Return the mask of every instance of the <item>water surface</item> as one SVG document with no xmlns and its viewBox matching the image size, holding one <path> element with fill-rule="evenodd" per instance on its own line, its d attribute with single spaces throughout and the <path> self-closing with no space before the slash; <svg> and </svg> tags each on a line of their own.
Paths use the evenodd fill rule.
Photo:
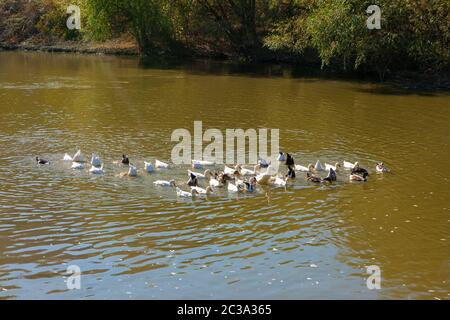
<svg viewBox="0 0 450 320">
<path fill-rule="evenodd" d="M 450 250 L 449 141 L 450 100 L 447 94 L 417 94 L 387 91 L 371 83 L 291 77 L 289 72 L 269 69 L 262 73 L 240 73 L 226 65 L 212 69 L 199 64 L 174 68 L 142 67 L 135 59 L 44 53 L 0 52 L 0 298 L 60 299 L 115 298 L 225 298 L 313 299 L 317 298 L 384 299 L 450 299 Z M 173 190 L 153 187 L 153 180 L 173 178 L 182 183 L 186 178 L 186 167 L 179 166 L 169 171 L 128 179 L 117 176 L 123 169 L 111 163 L 126 152 L 140 168 L 145 160 L 170 160 L 171 132 L 178 127 L 193 130 L 193 120 L 202 120 L 204 128 L 280 128 L 280 147 L 293 153 L 297 163 L 305 165 L 318 159 L 323 162 L 358 161 L 372 172 L 377 161 L 384 161 L 393 171 L 388 175 L 371 175 L 367 183 L 349 183 L 345 174 L 340 174 L 338 183 L 332 186 L 307 185 L 301 173 L 288 189 L 261 189 L 252 196 L 233 196 L 224 191 L 214 198 L 191 200 L 178 200 Z M 86 153 L 97 152 L 106 162 L 104 176 L 92 176 L 86 171 L 74 171 L 60 160 L 65 152 L 74 153 L 79 147 Z M 82 289 L 68 291 L 65 282 L 68 265 L 79 265 L 82 272 Z M 369 290 L 366 286 L 368 265 L 379 265 L 382 275 L 382 290 Z M 37 166 L 33 160 L 36 155 L 51 159 L 50 166 Z"/>
</svg>

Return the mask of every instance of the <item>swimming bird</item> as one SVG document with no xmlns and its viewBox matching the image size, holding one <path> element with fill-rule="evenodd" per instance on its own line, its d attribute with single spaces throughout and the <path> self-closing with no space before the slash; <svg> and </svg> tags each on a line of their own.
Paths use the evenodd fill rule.
<svg viewBox="0 0 450 320">
<path fill-rule="evenodd" d="M 234 175 L 236 171 L 236 169 L 231 168 L 225 165 L 224 167 L 224 171 L 223 171 L 225 174 Z"/>
<path fill-rule="evenodd" d="M 72 158 L 73 163 L 74 162 L 83 163 L 85 162 L 85 158 L 83 154 L 82 155 L 81 150 L 78 150 Z"/>
<path fill-rule="evenodd" d="M 360 167 L 359 163 L 357 162 L 356 162 L 353 169 L 352 168 L 351 174 L 367 175 L 367 176 L 369 175 L 368 171 L 364 168 Z"/>
<path fill-rule="evenodd" d="M 132 177 L 136 177 L 138 176 L 138 172 L 136 167 L 132 165 L 130 165 L 128 171 L 124 173 L 119 174 L 123 177 L 125 176 Z"/>
<path fill-rule="evenodd" d="M 102 163 L 101 167 L 92 166 L 89 170 L 90 173 L 95 174 L 103 174 L 104 172 L 103 168 L 103 164 Z"/>
<path fill-rule="evenodd" d="M 269 165 L 266 169 L 266 171 L 259 174 L 255 177 L 258 184 L 262 185 L 266 185 L 270 184 L 270 180 L 272 177 L 272 172 L 274 168 L 273 167 Z"/>
<path fill-rule="evenodd" d="M 264 159 L 260 157 L 258 159 L 258 164 L 260 168 L 267 168 L 270 164 Z"/>
<path fill-rule="evenodd" d="M 74 169 L 81 170 L 85 168 L 85 164 L 80 162 L 73 162 L 71 168 Z"/>
<path fill-rule="evenodd" d="M 152 173 L 154 171 L 154 167 L 152 163 L 150 162 L 148 162 L 144 161 L 145 172 L 146 171 L 148 173 Z"/>
<path fill-rule="evenodd" d="M 322 179 L 320 177 L 313 175 L 309 172 L 307 172 L 306 179 L 307 181 L 315 183 L 321 183 L 322 181 Z"/>
<path fill-rule="evenodd" d="M 288 178 L 289 180 L 288 176 L 281 178 L 277 176 L 278 177 L 272 177 L 271 182 L 272 185 L 278 186 L 285 187 L 287 183 Z"/>
<path fill-rule="evenodd" d="M 122 157 L 121 163 L 125 165 L 129 165 L 130 163 L 129 159 L 127 155 L 123 154 Z"/>
<path fill-rule="evenodd" d="M 196 176 L 192 173 L 191 172 L 190 177 L 187 183 L 188 186 L 198 186 L 198 180 Z"/>
<path fill-rule="evenodd" d="M 336 162 L 334 166 L 330 164 L 326 163 L 325 164 L 325 170 L 329 171 L 330 168 L 334 170 L 334 171 L 338 171 L 338 170 L 341 166 L 341 164 L 337 162 Z"/>
<path fill-rule="evenodd" d="M 368 174 L 364 173 L 362 174 L 350 174 L 349 179 L 351 181 L 356 181 L 363 182 L 367 181 L 367 178 Z"/>
<path fill-rule="evenodd" d="M 286 155 L 282 152 L 280 151 L 278 156 L 277 159 L 277 160 L 281 162 L 285 162 L 286 160 Z"/>
<path fill-rule="evenodd" d="M 214 164 L 214 162 L 203 160 L 192 160 L 192 167 L 196 169 L 202 169 L 204 165 L 205 166 L 213 166 Z"/>
<path fill-rule="evenodd" d="M 167 169 L 169 168 L 169 164 L 166 163 L 158 160 L 155 160 L 155 167 L 158 168 L 163 169 Z"/>
<path fill-rule="evenodd" d="M 67 153 L 66 152 L 63 158 L 63 161 L 73 161 L 73 158 Z"/>
<path fill-rule="evenodd" d="M 191 176 L 191 174 L 195 175 L 198 179 L 206 179 L 208 177 L 212 176 L 210 169 L 206 169 L 204 172 L 204 173 L 195 172 L 190 170 L 186 170 L 188 171 L 188 175 Z"/>
<path fill-rule="evenodd" d="M 289 165 L 288 170 L 287 177 L 290 179 L 295 179 L 296 177 L 295 170 L 290 166 Z"/>
<path fill-rule="evenodd" d="M 177 196 L 182 197 L 192 197 L 198 194 L 199 193 L 195 190 L 191 190 L 191 192 L 184 191 L 177 187 L 176 186 L 176 190 Z"/>
<path fill-rule="evenodd" d="M 174 180 L 167 181 L 165 180 L 157 180 L 153 182 L 155 186 L 168 187 L 176 187 L 176 184 Z"/>
<path fill-rule="evenodd" d="M 49 161 L 38 157 L 37 155 L 36 158 L 35 157 L 37 163 L 41 165 L 48 164 L 49 164 Z"/>
<path fill-rule="evenodd" d="M 223 187 L 225 182 L 221 181 L 215 177 L 211 177 L 209 181 L 209 185 L 212 187 Z"/>
<path fill-rule="evenodd" d="M 319 160 L 318 159 L 314 167 L 315 171 L 322 171 L 323 169 L 323 168 Z"/>
<path fill-rule="evenodd" d="M 286 165 L 289 167 L 291 167 L 295 165 L 294 159 L 293 156 L 288 153 L 287 152 L 286 159 Z"/>
<path fill-rule="evenodd" d="M 313 164 L 309 164 L 307 167 L 300 165 L 295 165 L 295 170 L 297 171 L 306 172 L 310 172 L 314 171 L 314 166 Z"/>
<path fill-rule="evenodd" d="M 384 173 L 389 172 L 389 169 L 385 166 L 383 162 L 379 163 L 377 163 L 376 167 L 376 171 L 379 173 Z"/>
<path fill-rule="evenodd" d="M 102 162 L 99 156 L 94 154 L 92 154 L 91 163 L 92 166 L 96 167 L 100 167 L 102 164 Z"/>
<path fill-rule="evenodd" d="M 344 164 L 344 168 L 347 169 L 353 169 L 357 163 L 356 161 L 356 163 L 352 163 L 347 161 L 344 161 L 343 164 Z"/>
<path fill-rule="evenodd" d="M 204 189 L 200 187 L 196 186 L 191 186 L 191 190 L 195 190 L 198 194 L 204 194 L 209 195 L 213 193 L 213 190 L 211 186 L 208 186 Z"/>
<path fill-rule="evenodd" d="M 240 173 L 241 175 L 246 176 L 252 175 L 256 175 L 258 170 L 260 166 L 259 165 L 255 165 L 253 169 L 253 170 L 248 169 L 243 167 L 240 165 L 239 165 L 235 167 Z"/>
<path fill-rule="evenodd" d="M 325 182 L 331 182 L 329 183 L 336 181 L 337 181 L 337 177 L 336 173 L 334 169 L 330 167 L 329 170 L 327 177 L 322 180 Z"/>
<path fill-rule="evenodd" d="M 227 188 L 229 192 L 236 193 L 240 191 L 237 185 L 234 184 L 230 182 L 229 181 L 228 186 Z"/>
</svg>

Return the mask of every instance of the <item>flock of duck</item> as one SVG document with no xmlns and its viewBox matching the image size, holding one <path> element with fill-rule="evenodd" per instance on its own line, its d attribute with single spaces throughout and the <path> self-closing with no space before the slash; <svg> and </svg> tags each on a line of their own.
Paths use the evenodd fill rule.
<svg viewBox="0 0 450 320">
<path fill-rule="evenodd" d="M 189 191 L 182 190 L 175 180 L 157 180 L 153 182 L 155 186 L 164 187 L 174 187 L 178 197 L 191 197 L 203 194 L 207 195 L 215 193 L 217 188 L 227 188 L 229 193 L 254 192 L 257 185 L 268 185 L 286 187 L 289 180 L 296 179 L 296 172 L 304 172 L 306 181 L 317 184 L 331 184 L 337 181 L 337 172 L 348 172 L 349 181 L 366 182 L 369 175 L 368 170 L 360 166 L 358 162 L 352 163 L 345 160 L 342 164 L 338 162 L 333 165 L 326 163 L 322 165 L 318 159 L 314 166 L 311 162 L 308 166 L 296 165 L 293 156 L 288 153 L 280 152 L 277 158 L 278 162 L 275 166 L 260 157 L 257 164 L 250 169 L 238 164 L 233 168 L 225 165 L 223 170 L 214 171 L 215 163 L 204 160 L 192 160 L 192 168 L 198 170 L 206 168 L 203 172 L 197 172 L 187 169 L 188 180 L 185 184 Z M 72 162 L 71 169 L 82 170 L 86 168 L 88 162 L 79 149 L 73 157 L 66 153 L 62 160 L 68 162 Z M 127 167 L 126 171 L 118 175 L 122 177 L 137 177 L 140 171 L 130 161 L 127 155 L 122 155 L 122 159 L 113 163 Z M 97 155 L 93 154 L 90 161 L 89 172 L 93 174 L 104 174 L 102 159 Z M 144 161 L 144 172 L 151 173 L 158 169 L 170 169 L 170 164 L 155 159 L 154 163 Z M 390 172 L 382 162 L 377 164 L 375 169 L 377 173 Z M 279 174 L 277 168 L 281 165 L 287 166 L 287 173 L 283 176 Z M 48 160 L 36 157 L 37 164 L 42 165 L 50 164 Z M 205 181 L 204 188 L 200 186 L 200 180 Z M 326 176 L 322 177 L 320 172 L 326 172 Z"/>
</svg>

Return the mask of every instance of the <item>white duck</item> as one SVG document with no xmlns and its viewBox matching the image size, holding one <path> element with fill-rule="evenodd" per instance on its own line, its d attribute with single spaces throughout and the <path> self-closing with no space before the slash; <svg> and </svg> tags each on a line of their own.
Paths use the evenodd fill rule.
<svg viewBox="0 0 450 320">
<path fill-rule="evenodd" d="M 137 169 L 135 166 L 131 165 L 130 164 L 129 169 L 127 175 L 130 177 L 137 177 L 138 174 Z"/>
<path fill-rule="evenodd" d="M 239 165 L 238 170 L 239 171 L 241 175 L 246 176 L 252 175 L 256 175 L 258 170 L 260 167 L 259 165 L 255 165 L 253 169 L 253 170 L 245 168 Z"/>
<path fill-rule="evenodd" d="M 85 168 L 85 167 L 84 163 L 77 162 L 73 162 L 71 168 L 74 169 L 81 170 Z"/>
<path fill-rule="evenodd" d="M 66 152 L 63 158 L 63 161 L 73 161 L 73 158 L 68 154 Z"/>
<path fill-rule="evenodd" d="M 214 178 L 211 178 L 209 181 L 209 185 L 212 187 L 222 187 L 223 185 L 220 181 Z"/>
<path fill-rule="evenodd" d="M 214 164 L 215 163 L 210 161 L 204 160 L 192 160 L 192 167 L 196 169 L 202 169 L 204 165 L 205 166 L 213 166 Z"/>
<path fill-rule="evenodd" d="M 341 166 L 337 161 L 334 166 L 330 164 L 326 163 L 325 164 L 325 169 L 326 171 L 330 171 L 330 169 L 333 169 L 334 171 L 338 171 Z"/>
<path fill-rule="evenodd" d="M 320 162 L 320 160 L 317 160 L 317 161 L 314 167 L 315 171 L 323 171 L 323 168 Z"/>
<path fill-rule="evenodd" d="M 277 159 L 278 161 L 282 162 L 286 161 L 286 157 L 285 153 L 284 153 L 280 151 L 278 156 Z"/>
<path fill-rule="evenodd" d="M 197 186 L 191 186 L 191 191 L 195 190 L 198 194 L 204 194 L 208 195 L 213 193 L 213 188 L 212 190 L 211 186 L 207 186 L 205 189 Z"/>
<path fill-rule="evenodd" d="M 148 162 L 144 161 L 145 172 L 146 171 L 148 173 L 152 173 L 154 171 L 154 167 L 152 163 L 150 162 Z"/>
<path fill-rule="evenodd" d="M 168 187 L 176 187 L 176 184 L 174 180 L 167 181 L 165 180 L 157 180 L 153 182 L 155 186 Z"/>
<path fill-rule="evenodd" d="M 282 178 L 278 177 L 272 177 L 270 181 L 271 181 L 271 184 L 276 186 L 285 187 L 287 184 L 288 177 Z"/>
<path fill-rule="evenodd" d="M 352 169 L 359 163 L 357 162 L 353 163 L 346 161 L 344 161 L 343 164 L 344 164 L 344 168 L 347 169 Z"/>
<path fill-rule="evenodd" d="M 191 190 L 191 192 L 184 191 L 177 187 L 176 188 L 177 196 L 182 197 L 192 197 L 199 193 L 195 190 Z"/>
<path fill-rule="evenodd" d="M 254 178 L 256 178 L 256 182 L 261 185 L 266 185 L 270 184 L 270 180 L 272 177 L 272 170 L 273 170 L 272 166 L 268 166 L 265 172 L 259 174 Z"/>
<path fill-rule="evenodd" d="M 295 169 L 296 171 L 305 172 L 312 172 L 314 170 L 314 166 L 313 164 L 309 164 L 308 167 L 307 167 L 300 165 L 295 165 Z"/>
<path fill-rule="evenodd" d="M 157 168 L 166 169 L 170 166 L 168 164 L 158 160 L 155 160 L 155 167 Z"/>
<path fill-rule="evenodd" d="M 236 187 L 236 185 L 232 183 L 228 183 L 228 187 L 227 188 L 229 192 L 235 193 L 239 192 L 239 189 L 237 185 Z"/>
<path fill-rule="evenodd" d="M 236 170 L 236 169 L 231 168 L 225 165 L 224 167 L 224 171 L 222 171 L 226 174 L 230 175 L 234 175 L 234 174 Z"/>
<path fill-rule="evenodd" d="M 198 178 L 199 179 L 204 179 L 210 176 L 211 176 L 211 171 L 208 169 L 207 168 L 204 172 L 204 173 L 195 172 L 190 170 L 186 170 L 188 171 L 188 176 L 192 176 L 190 175 L 192 174 Z"/>
<path fill-rule="evenodd" d="M 99 167 L 102 166 L 102 162 L 99 156 L 94 154 L 93 153 L 91 160 L 91 165 L 95 167 Z"/>
<path fill-rule="evenodd" d="M 103 168 L 103 164 L 102 163 L 101 167 L 92 166 L 89 170 L 90 173 L 95 174 L 103 174 L 104 172 Z"/>
<path fill-rule="evenodd" d="M 81 150 L 78 150 L 72 158 L 73 163 L 74 162 L 78 162 L 81 163 L 85 162 L 85 158 L 84 156 L 81 152 Z"/>
</svg>

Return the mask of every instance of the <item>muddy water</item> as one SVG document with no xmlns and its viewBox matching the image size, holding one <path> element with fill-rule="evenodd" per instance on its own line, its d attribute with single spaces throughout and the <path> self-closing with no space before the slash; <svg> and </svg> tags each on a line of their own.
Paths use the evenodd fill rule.
<svg viewBox="0 0 450 320">
<path fill-rule="evenodd" d="M 450 97 L 444 94 L 415 94 L 391 91 L 369 83 L 291 77 L 288 72 L 241 73 L 226 66 L 210 69 L 200 65 L 166 68 L 140 66 L 134 59 L 56 54 L 0 52 L 0 289 L 0 298 L 101 298 L 251 298 L 450 299 L 450 246 L 449 143 Z M 236 196 L 220 190 L 217 196 L 192 200 L 178 199 L 173 189 L 154 188 L 153 180 L 174 178 L 179 184 L 186 180 L 186 165 L 132 179 L 116 176 L 124 169 L 112 163 L 126 152 L 141 169 L 145 160 L 170 160 L 171 132 L 178 127 L 193 130 L 194 120 L 202 120 L 204 128 L 280 128 L 280 148 L 294 154 L 297 163 L 305 165 L 318 159 L 323 162 L 358 161 L 373 173 L 367 183 L 350 183 L 346 173 L 340 173 L 334 186 L 317 186 L 306 183 L 302 174 L 287 188 L 260 188 L 254 195 Z M 60 160 L 65 152 L 74 153 L 77 149 L 100 154 L 105 162 L 105 175 L 94 176 L 83 170 L 75 171 Z M 81 268 L 81 290 L 68 290 L 66 268 L 75 264 Z M 381 269 L 381 290 L 368 290 L 366 268 L 374 264 Z M 382 175 L 374 173 L 376 161 L 384 161 L 392 172 Z M 51 165 L 38 167 L 33 160 L 36 154 L 51 160 Z"/>
</svg>

